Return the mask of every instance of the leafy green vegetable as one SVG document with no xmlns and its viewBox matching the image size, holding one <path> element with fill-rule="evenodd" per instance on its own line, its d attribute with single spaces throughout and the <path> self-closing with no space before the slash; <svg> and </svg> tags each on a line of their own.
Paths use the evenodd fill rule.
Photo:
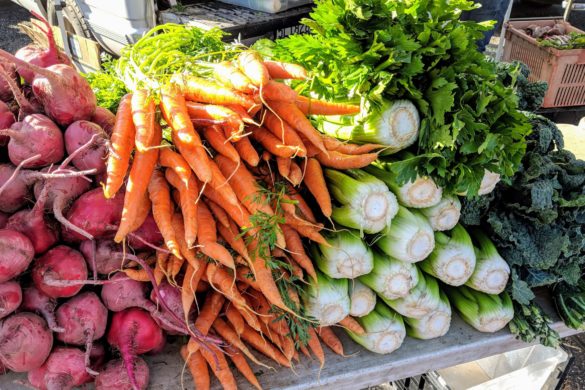
<svg viewBox="0 0 585 390">
<path fill-rule="evenodd" d="M 318 0 L 310 19 L 302 20 L 311 30 L 311 34 L 290 36 L 275 42 L 261 41 L 254 46 L 265 55 L 301 64 L 313 72 L 311 80 L 296 83 L 295 88 L 302 93 L 340 101 L 361 101 L 366 110 L 381 105 L 384 99 L 407 99 L 415 103 L 422 117 L 419 140 L 410 149 L 417 156 L 394 166 L 400 183 L 415 179 L 416 175 L 433 177 L 437 183 L 449 192 L 468 193 L 471 197 L 477 194 L 485 170 L 499 173 L 505 181 L 513 175 L 525 151 L 524 138 L 529 131 L 525 118 L 517 110 L 517 99 L 512 88 L 505 86 L 497 76 L 495 64 L 484 57 L 477 49 L 476 42 L 494 24 L 459 20 L 462 11 L 475 9 L 474 3 L 466 0 L 413 0 L 395 1 L 373 0 Z"/>
<path fill-rule="evenodd" d="M 548 88 L 548 83 L 541 81 L 530 81 L 528 78 L 530 74 L 530 69 L 524 64 L 515 60 L 514 62 L 497 62 L 496 64 L 499 77 L 506 86 L 513 86 L 519 99 L 518 103 L 519 109 L 532 112 L 540 108 L 544 99 L 544 96 Z"/>
<path fill-rule="evenodd" d="M 462 221 L 469 225 L 482 225 L 512 269 L 512 277 L 508 289 L 515 301 L 521 305 L 530 305 L 534 297 L 533 288 L 554 285 L 560 282 L 569 285 L 576 285 L 581 277 L 585 259 L 585 161 L 576 159 L 572 153 L 563 149 L 562 134 L 553 122 L 539 115 L 526 113 L 533 127 L 533 133 L 528 137 L 527 152 L 517 173 L 509 184 L 500 184 L 491 195 L 477 199 L 463 201 Z M 549 336 L 544 330 L 540 335 L 541 340 L 546 340 Z M 521 336 L 525 329 L 519 324 L 516 328 Z"/>
<path fill-rule="evenodd" d="M 93 90 L 97 100 L 97 105 L 108 109 L 114 113 L 116 113 L 121 98 L 128 92 L 123 82 L 119 80 L 115 72 L 116 60 L 107 55 L 102 63 L 102 71 L 83 74 L 83 76 L 87 79 Z"/>
<path fill-rule="evenodd" d="M 509 324 L 510 330 L 520 339 L 525 342 L 530 342 L 537 340 L 545 346 L 556 347 L 560 344 L 560 337 L 558 333 L 550 327 L 552 321 L 535 302 L 527 305 L 522 305 L 514 302 L 514 318 Z"/>
<path fill-rule="evenodd" d="M 572 328 L 583 331 L 585 328 L 585 280 L 582 279 L 577 286 L 571 286 L 565 283 L 561 283 L 554 288 L 554 301 L 559 313 L 567 325 Z"/>
<path fill-rule="evenodd" d="M 209 30 L 204 30 L 196 27 L 169 23 L 157 26 L 152 29 L 136 43 L 125 47 L 117 64 L 117 72 L 128 88 L 133 90 L 140 87 L 158 88 L 160 82 L 164 82 L 173 74 L 186 72 L 197 74 L 203 74 L 211 72 L 210 63 L 221 61 L 235 55 L 238 51 L 228 50 L 229 46 L 222 41 L 226 33 L 216 28 Z"/>
<path fill-rule="evenodd" d="M 559 36 L 552 36 L 545 39 L 538 39 L 538 44 L 542 47 L 550 47 L 562 50 L 569 50 L 576 49 L 585 48 L 585 34 L 573 32 L 568 33 L 570 34 Z"/>
</svg>

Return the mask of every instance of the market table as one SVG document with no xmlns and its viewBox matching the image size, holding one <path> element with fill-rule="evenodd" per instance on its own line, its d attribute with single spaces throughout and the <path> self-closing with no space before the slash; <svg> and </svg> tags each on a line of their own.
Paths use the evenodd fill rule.
<svg viewBox="0 0 585 390">
<path fill-rule="evenodd" d="M 326 350 L 326 365 L 321 371 L 317 361 L 303 357 L 300 364 L 295 365 L 294 371 L 286 369 L 271 370 L 253 365 L 256 374 L 264 388 L 272 390 L 277 389 L 295 390 L 302 389 L 318 389 L 353 390 L 417 375 L 525 347 L 530 345 L 516 339 L 507 329 L 491 334 L 476 331 L 454 315 L 449 333 L 441 338 L 430 340 L 417 340 L 407 337 L 401 348 L 391 354 L 383 355 L 368 352 L 348 338 L 343 331 L 336 330 L 344 345 L 344 350 L 348 357 L 342 357 Z M 184 388 L 193 389 L 191 377 L 186 369 L 182 376 L 183 362 L 178 353 L 178 344 L 169 344 L 162 354 L 146 357 L 151 370 L 150 390 L 168 390 Z M 554 312 L 550 299 L 539 297 L 539 302 L 554 321 L 552 327 L 564 338 L 578 333 L 578 331 L 566 327 Z M 10 374 L 0 376 L 0 389 L 20 390 L 31 389 L 17 382 L 26 380 L 25 374 Z M 246 389 L 252 388 L 239 374 L 237 378 L 239 388 Z M 220 389 L 219 384 L 214 379 L 213 388 Z M 261 359 L 264 363 L 271 365 L 270 361 Z M 254 351 L 256 357 L 261 355 Z"/>
</svg>

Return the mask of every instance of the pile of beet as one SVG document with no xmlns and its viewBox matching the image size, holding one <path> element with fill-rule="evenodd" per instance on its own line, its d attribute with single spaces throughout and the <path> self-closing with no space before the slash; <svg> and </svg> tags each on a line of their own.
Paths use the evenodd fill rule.
<svg viewBox="0 0 585 390">
<path fill-rule="evenodd" d="M 121 217 L 124 193 L 106 201 L 100 185 L 108 150 L 108 136 L 115 120 L 114 114 L 96 106 L 96 99 L 88 83 L 71 65 L 71 61 L 56 49 L 47 25 L 46 33 L 51 43 L 47 50 L 29 46 L 18 51 L 15 56 L 0 50 L 0 368 L 17 372 L 28 372 L 29 385 L 38 389 L 69 389 L 93 381 L 97 389 L 145 389 L 149 380 L 148 366 L 138 355 L 162 350 L 165 340 L 165 331 L 175 334 L 190 334 L 183 321 L 184 314 L 169 313 L 169 307 L 180 306 L 180 295 L 173 286 L 167 284 L 151 292 L 150 284 L 131 280 L 120 270 L 122 266 L 143 265 L 153 246 L 162 245 L 162 238 L 150 215 L 125 249 L 112 241 Z"/>
</svg>

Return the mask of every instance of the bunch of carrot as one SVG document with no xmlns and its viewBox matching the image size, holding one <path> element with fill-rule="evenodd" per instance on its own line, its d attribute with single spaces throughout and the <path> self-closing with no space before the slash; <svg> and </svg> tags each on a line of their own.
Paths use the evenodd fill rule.
<svg viewBox="0 0 585 390">
<path fill-rule="evenodd" d="M 233 61 L 214 64 L 213 79 L 177 74 L 158 91 L 138 90 L 124 97 L 120 103 L 112 135 L 104 193 L 110 199 L 125 185 L 124 209 L 115 240 L 119 243 L 140 226 L 151 211 L 164 240 L 164 247 L 158 250 L 153 270 L 127 269 L 128 276 L 145 282 L 153 272 L 157 283 L 165 279 L 180 288 L 185 322 L 205 335 L 212 334 L 224 340 L 226 344 L 203 347 L 192 339 L 181 351 L 199 389 L 209 388 L 208 366 L 226 388 L 236 388 L 236 383 L 225 356 L 230 358 L 238 370 L 256 387 L 260 386 L 244 356 L 261 365 L 246 345 L 251 346 L 280 365 L 290 367 L 293 360 L 299 358 L 297 349 L 309 356 L 307 346 L 323 365 L 324 355 L 319 339 L 337 353 L 343 354 L 342 345 L 330 328 L 320 328 L 302 315 L 302 305 L 295 284 L 315 275 L 312 261 L 304 250 L 303 238 L 328 245 L 320 232 L 323 227 L 302 195 L 308 191 L 326 218 L 331 217 L 331 201 L 321 166 L 343 169 L 364 167 L 376 159 L 379 145 L 353 145 L 322 135 L 312 125 L 307 115 L 346 115 L 359 113 L 359 106 L 313 100 L 300 96 L 286 84 L 277 80 L 307 78 L 307 71 L 298 65 L 262 60 L 254 51 L 243 51 Z M 349 316 L 340 324 L 359 332 L 364 330 Z M 293 328 L 295 324 L 306 324 L 304 339 Z M 199 311 L 194 322 L 188 318 L 195 305 Z M 206 294 L 202 304 L 195 299 L 198 292 Z"/>
</svg>

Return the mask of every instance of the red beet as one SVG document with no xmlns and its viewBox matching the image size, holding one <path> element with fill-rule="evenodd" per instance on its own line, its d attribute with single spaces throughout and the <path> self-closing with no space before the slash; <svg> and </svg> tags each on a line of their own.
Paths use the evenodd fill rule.
<svg viewBox="0 0 585 390">
<path fill-rule="evenodd" d="M 41 21 L 44 25 L 43 29 L 37 22 L 37 27 L 43 31 L 47 38 L 49 47 L 45 49 L 34 45 L 28 45 L 20 49 L 15 53 L 15 57 L 29 63 L 40 67 L 45 68 L 51 65 L 62 64 L 73 66 L 73 64 L 69 58 L 57 48 L 54 38 L 52 27 L 45 19 L 38 15 L 33 13 L 35 17 Z M 17 67 L 17 71 L 27 84 L 31 84 L 35 76 L 35 72 L 25 67 Z"/>
<path fill-rule="evenodd" d="M 9 217 L 9 215 L 4 213 L 0 211 L 0 229 L 4 229 L 8 221 Z"/>
<path fill-rule="evenodd" d="M 0 283 L 0 319 L 7 316 L 13 312 L 21 305 L 22 299 L 22 290 L 19 283 L 12 281 L 7 281 L 9 282 Z"/>
<path fill-rule="evenodd" d="M 94 379 L 86 372 L 85 367 L 84 353 L 80 350 L 76 348 L 63 347 L 57 346 L 51 353 L 43 365 L 36 369 L 29 371 L 28 376 L 28 380 L 36 389 L 43 390 L 69 390 L 90 382 Z"/>
<path fill-rule="evenodd" d="M 24 372 L 32 370 L 41 366 L 45 361 L 49 355 L 53 344 L 53 335 L 42 318 L 32 313 L 17 313 L 3 320 L 0 326 L 0 359 L 5 366 L 9 369 L 16 372 Z"/>
<path fill-rule="evenodd" d="M 128 245 L 137 250 L 142 250 L 151 249 L 153 248 L 147 244 L 158 246 L 163 243 L 163 238 L 153 217 L 151 212 L 146 219 L 140 227 L 135 231 L 129 235 L 128 241 Z"/>
<path fill-rule="evenodd" d="M 70 297 L 75 295 L 83 288 L 83 283 L 74 283 L 77 281 L 83 281 L 87 279 L 87 269 L 85 260 L 79 252 L 69 247 L 60 245 L 50 250 L 34 262 L 32 272 L 32 276 L 35 286 L 43 293 L 52 298 L 57 298 Z"/>
<path fill-rule="evenodd" d="M 94 241 L 86 240 L 81 243 L 80 250 L 86 259 L 88 265 L 91 270 L 103 275 L 108 275 L 122 268 L 123 264 L 122 263 L 123 256 L 122 249 L 122 245 L 108 239 L 102 239 Z M 92 256 L 94 254 L 92 246 L 92 242 L 95 242 L 96 246 L 95 251 L 95 270 L 93 265 Z"/>
<path fill-rule="evenodd" d="M 66 331 L 57 334 L 57 339 L 67 344 L 80 345 L 85 345 L 86 351 L 86 366 L 89 373 L 96 376 L 98 373 L 90 369 L 90 355 L 92 348 L 93 341 L 102 337 L 105 333 L 108 315 L 108 311 L 94 292 L 86 292 L 75 296 L 60 306 L 56 312 L 57 321 Z"/>
<path fill-rule="evenodd" d="M 122 359 L 110 361 L 100 373 L 95 382 L 95 386 L 96 390 L 109 390 L 113 389 L 120 390 L 131 390 L 134 388 L 127 373 L 127 370 Z M 134 366 L 132 367 L 135 378 L 135 383 L 138 389 L 144 390 L 148 387 L 149 379 L 149 369 L 147 363 L 139 357 L 135 357 L 134 360 Z"/>
<path fill-rule="evenodd" d="M 43 106 L 45 113 L 57 123 L 62 126 L 66 126 L 78 120 L 88 120 L 93 116 L 96 106 L 96 98 L 89 84 L 75 69 L 68 65 L 58 64 L 42 68 L 18 59 L 5 51 L 0 51 L 0 57 L 9 62 L 13 62 L 18 68 L 28 70 L 34 73 L 32 84 L 33 92 Z"/>
<path fill-rule="evenodd" d="M 49 219 L 49 216 L 45 216 L 43 208 L 41 204 L 37 204 L 32 210 L 22 210 L 12 215 L 8 221 L 6 228 L 20 232 L 29 238 L 33 245 L 35 254 L 42 254 L 58 242 L 58 231 L 53 220 Z"/>
<path fill-rule="evenodd" d="M 24 289 L 23 294 L 23 298 L 21 306 L 22 310 L 37 312 L 43 316 L 47 323 L 49 328 L 54 332 L 63 332 L 64 328 L 58 326 L 55 317 L 56 301 L 43 293 L 33 286 Z"/>
<path fill-rule="evenodd" d="M 106 142 L 108 138 L 104 130 L 98 125 L 92 122 L 84 120 L 74 122 L 68 126 L 65 132 L 65 147 L 68 154 L 71 154 L 83 147 L 83 148 L 72 160 L 72 164 L 77 168 L 81 170 L 96 169 L 96 173 L 101 173 L 106 171 L 106 165 L 107 149 Z"/>
<path fill-rule="evenodd" d="M 102 188 L 97 188 L 87 192 L 82 195 L 73 203 L 66 216 L 69 222 L 89 233 L 95 238 L 107 238 L 113 236 L 121 218 L 124 200 L 124 192 L 117 193 L 112 199 L 105 199 Z M 86 239 L 83 235 L 64 228 L 63 233 L 64 239 L 71 242 L 78 242 Z"/>
<path fill-rule="evenodd" d="M 106 133 L 109 137 L 111 135 L 115 122 L 115 115 L 111 111 L 106 108 L 98 106 L 96 109 L 91 121 L 92 122 L 100 126 Z"/>
<path fill-rule="evenodd" d="M 36 155 L 41 156 L 23 165 L 24 168 L 37 168 L 60 162 L 63 159 L 65 151 L 62 131 L 46 116 L 41 114 L 32 114 L 25 117 L 22 122 L 16 122 L 8 129 L 0 130 L 0 135 L 9 136 L 8 149 L 9 160 L 16 166 Z"/>
<path fill-rule="evenodd" d="M 134 389 L 139 389 L 141 388 L 137 381 L 134 367 L 136 355 L 146 353 L 156 348 L 162 343 L 163 333 L 161 329 L 147 312 L 143 310 L 135 308 L 131 308 L 114 314 L 107 337 L 108 343 L 116 348 L 120 351 L 131 384 Z"/>
<path fill-rule="evenodd" d="M 164 279 L 158 287 L 158 293 L 161 299 L 163 299 L 171 311 L 181 319 L 185 318 L 182 302 L 182 297 L 179 289 L 171 285 Z M 169 317 L 168 320 L 173 323 L 174 326 L 170 327 L 166 325 L 166 322 L 159 321 L 157 316 L 153 316 L 159 325 L 166 331 L 171 334 L 182 334 L 182 332 L 177 332 L 176 329 L 184 326 L 184 321 L 178 323 L 176 319 L 169 315 L 167 310 L 163 307 L 162 310 L 164 316 Z M 154 289 L 151 293 L 150 298 L 152 302 L 160 304 L 157 294 Z"/>
<path fill-rule="evenodd" d="M 6 229 L 0 230 L 0 283 L 4 283 L 16 277 L 26 270 L 34 257 L 34 248 L 32 242 L 23 234 L 17 231 Z"/>
</svg>

